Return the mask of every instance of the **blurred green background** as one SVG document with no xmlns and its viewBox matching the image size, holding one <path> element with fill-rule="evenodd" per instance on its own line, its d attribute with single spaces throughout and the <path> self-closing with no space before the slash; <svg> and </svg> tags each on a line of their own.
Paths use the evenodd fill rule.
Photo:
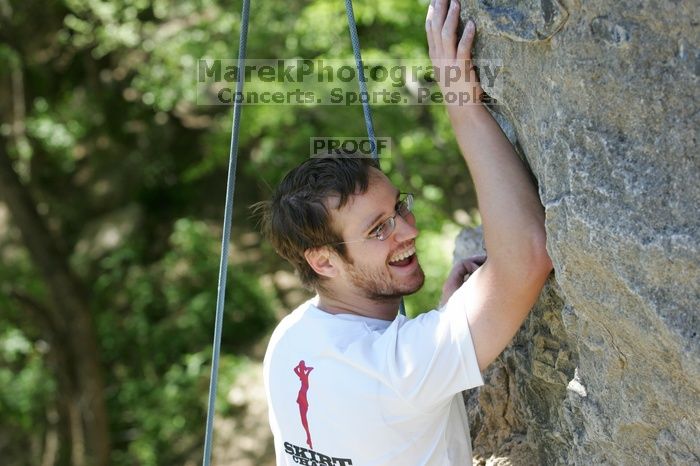
<svg viewBox="0 0 700 466">
<path fill-rule="evenodd" d="M 232 107 L 197 105 L 193 71 L 199 58 L 237 58 L 241 2 L 221 0 L 0 0 L 0 462 L 4 465 L 193 465 L 201 462 Z M 244 414 L 226 394 L 239 375 L 258 366 L 269 333 L 279 319 L 310 294 L 299 286 L 290 266 L 280 260 L 259 235 L 248 206 L 267 197 L 285 172 L 308 157 L 310 137 L 366 135 L 360 106 L 249 105 L 243 108 L 233 231 L 217 413 L 221 423 Z M 427 277 L 425 289 L 406 300 L 411 315 L 434 307 L 450 265 L 454 238 L 460 226 L 478 223 L 473 190 L 442 106 L 374 106 L 375 133 L 392 139 L 392 152 L 381 165 L 399 189 L 416 193 L 420 257 Z M 352 56 L 343 0 L 252 1 L 248 56 L 252 58 L 347 58 Z M 428 57 L 423 27 L 427 0 L 355 0 L 354 5 L 364 56 L 375 60 Z"/>
</svg>

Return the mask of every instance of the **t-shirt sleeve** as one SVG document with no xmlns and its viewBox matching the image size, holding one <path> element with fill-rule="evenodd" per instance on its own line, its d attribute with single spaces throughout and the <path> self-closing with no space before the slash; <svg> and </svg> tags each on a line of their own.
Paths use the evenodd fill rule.
<svg viewBox="0 0 700 466">
<path fill-rule="evenodd" d="M 429 408 L 450 399 L 457 393 L 483 384 L 468 324 L 466 309 L 466 286 L 459 288 L 443 308 L 422 314 L 413 319 L 397 318 L 382 336 L 373 343 L 379 347 L 374 350 L 386 351 L 384 360 L 386 381 L 398 395 L 419 408 Z"/>
</svg>

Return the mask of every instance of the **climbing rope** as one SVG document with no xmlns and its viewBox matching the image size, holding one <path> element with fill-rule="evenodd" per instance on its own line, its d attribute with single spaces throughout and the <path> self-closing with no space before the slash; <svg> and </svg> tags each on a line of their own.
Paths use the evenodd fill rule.
<svg viewBox="0 0 700 466">
<path fill-rule="evenodd" d="M 346 13 L 356 66 L 358 73 L 358 79 L 360 91 L 360 97 L 363 108 L 365 123 L 372 150 L 372 157 L 378 161 L 378 154 L 376 148 L 376 138 L 374 132 L 371 109 L 369 103 L 369 94 L 368 94 L 359 40 L 356 27 L 356 23 L 352 4 L 352 0 L 345 0 Z"/>
<path fill-rule="evenodd" d="M 230 235 L 232 220 L 238 150 L 238 140 L 240 125 L 244 72 L 238 72 L 232 124 L 232 135 L 230 147 L 224 220 L 219 272 L 213 350 L 207 413 L 203 466 L 210 466 L 211 457 L 214 411 L 218 381 L 219 361 L 225 297 Z M 243 0 L 242 14 L 238 56 L 238 69 L 243 71 L 245 62 L 250 4 L 250 0 Z"/>
</svg>

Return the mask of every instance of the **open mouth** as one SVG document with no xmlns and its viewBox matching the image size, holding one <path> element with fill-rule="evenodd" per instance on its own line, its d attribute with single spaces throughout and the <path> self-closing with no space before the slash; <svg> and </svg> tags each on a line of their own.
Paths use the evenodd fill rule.
<svg viewBox="0 0 700 466">
<path fill-rule="evenodd" d="M 415 247 L 412 247 L 396 255 L 389 261 L 389 265 L 396 267 L 405 267 L 411 265 L 414 261 L 416 257 L 416 251 Z"/>
</svg>

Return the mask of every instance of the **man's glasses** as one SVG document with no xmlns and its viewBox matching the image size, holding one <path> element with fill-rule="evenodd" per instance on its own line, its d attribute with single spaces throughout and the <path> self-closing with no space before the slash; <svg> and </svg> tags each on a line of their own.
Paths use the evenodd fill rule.
<svg viewBox="0 0 700 466">
<path fill-rule="evenodd" d="M 412 211 L 414 203 L 414 197 L 412 193 L 401 193 L 401 196 L 395 206 L 395 214 L 389 217 L 371 231 L 367 238 L 358 240 L 334 243 L 332 244 L 344 244 L 363 241 L 370 239 L 378 239 L 380 242 L 386 240 L 393 232 L 396 226 L 396 216 L 399 215 L 405 220 Z"/>
<path fill-rule="evenodd" d="M 412 212 L 413 206 L 414 198 L 412 193 L 402 193 L 400 198 L 396 205 L 395 214 L 384 221 L 370 232 L 370 238 L 375 238 L 381 241 L 386 240 L 394 230 L 396 226 L 396 215 L 400 215 L 404 219 Z"/>
</svg>

